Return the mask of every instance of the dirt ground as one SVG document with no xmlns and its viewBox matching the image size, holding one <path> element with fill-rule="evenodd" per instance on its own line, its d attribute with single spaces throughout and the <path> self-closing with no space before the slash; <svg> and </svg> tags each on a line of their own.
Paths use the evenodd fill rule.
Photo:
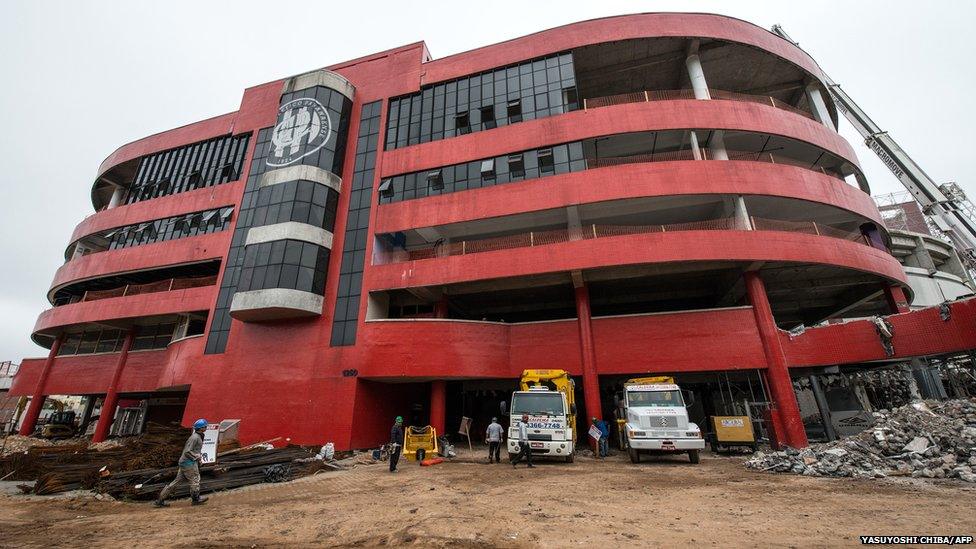
<svg viewBox="0 0 976 549">
<path fill-rule="evenodd" d="M 273 547 L 316 546 L 361 547 L 400 545 L 455 547 L 572 547 L 713 545 L 718 546 L 842 546 L 859 544 L 858 535 L 973 535 L 976 531 L 976 487 L 957 481 L 924 482 L 907 479 L 866 480 L 828 479 L 747 471 L 738 459 L 705 454 L 699 466 L 690 465 L 685 456 L 653 458 L 634 466 L 621 453 L 602 462 L 580 457 L 574 464 L 538 462 L 536 469 L 484 463 L 480 453 L 430 468 L 402 462 L 399 473 L 390 474 L 385 463 L 358 466 L 348 471 L 324 473 L 286 484 L 262 485 L 213 495 L 204 507 L 190 507 L 187 500 L 176 501 L 170 509 L 153 509 L 149 504 L 95 500 L 91 498 L 45 499 L 0 495 L 0 546 L 145 547 Z"/>
</svg>

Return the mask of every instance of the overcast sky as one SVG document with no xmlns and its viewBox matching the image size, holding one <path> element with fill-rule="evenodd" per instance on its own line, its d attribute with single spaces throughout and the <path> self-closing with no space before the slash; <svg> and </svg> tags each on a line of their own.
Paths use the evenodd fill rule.
<svg viewBox="0 0 976 549">
<path fill-rule="evenodd" d="M 38 314 L 50 306 L 44 297 L 75 226 L 92 211 L 90 192 L 97 165 L 119 145 L 148 135 L 237 109 L 245 87 L 424 39 L 434 59 L 572 22 L 625 13 L 665 11 L 713 12 L 740 18 L 766 28 L 779 22 L 861 106 L 939 182 L 956 180 L 976 199 L 972 147 L 957 138 L 971 136 L 976 122 L 971 94 L 976 90 L 972 28 L 976 7 L 974 2 L 861 1 L 705 1 L 637 2 L 601 1 L 383 2 L 287 2 L 279 10 L 274 2 L 84 2 L 4 1 L 0 7 L 0 120 L 4 125 L 1 135 L 0 255 L 5 259 L 0 275 L 0 361 L 47 354 L 28 338 Z M 863 146 L 857 133 L 848 125 L 842 131 L 855 145 L 875 195 L 902 190 L 899 181 Z"/>
</svg>

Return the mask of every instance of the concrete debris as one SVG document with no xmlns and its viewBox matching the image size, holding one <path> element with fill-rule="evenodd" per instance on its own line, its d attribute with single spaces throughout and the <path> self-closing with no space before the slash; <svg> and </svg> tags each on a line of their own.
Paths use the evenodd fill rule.
<svg viewBox="0 0 976 549">
<path fill-rule="evenodd" d="M 0 457 L 16 453 L 24 452 L 33 447 L 48 447 L 56 444 L 50 440 L 31 437 L 27 437 L 18 435 L 8 435 L 1 444 L 3 449 Z"/>
<path fill-rule="evenodd" d="M 917 402 L 888 411 L 884 410 L 874 413 L 875 424 L 872 429 L 830 443 L 816 444 L 801 450 L 789 448 L 783 451 L 767 453 L 760 452 L 746 462 L 747 467 L 757 470 L 805 475 L 860 478 L 880 478 L 888 476 L 910 476 L 916 478 L 955 478 L 968 482 L 976 482 L 976 398 L 936 402 Z"/>
<path fill-rule="evenodd" d="M 902 450 L 905 452 L 923 453 L 929 446 L 929 442 L 927 438 L 923 437 L 915 437 L 912 441 L 905 445 Z"/>
</svg>

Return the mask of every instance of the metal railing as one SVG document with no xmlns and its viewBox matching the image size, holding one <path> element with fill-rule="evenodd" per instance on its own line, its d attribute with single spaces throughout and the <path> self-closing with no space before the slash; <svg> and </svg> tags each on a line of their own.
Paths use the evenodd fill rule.
<svg viewBox="0 0 976 549">
<path fill-rule="evenodd" d="M 640 163 L 697 160 L 694 150 L 689 149 L 684 150 L 663 152 L 651 154 L 644 154 L 621 157 L 587 158 L 586 164 L 589 169 Z M 767 152 L 754 152 L 727 150 L 726 154 L 729 160 L 736 161 L 749 161 L 794 166 L 817 172 L 847 182 L 842 175 L 832 170 L 778 154 Z M 699 152 L 702 160 L 714 159 L 716 154 L 710 149 L 700 147 Z"/>
<path fill-rule="evenodd" d="M 509 249 L 550 245 L 572 241 L 586 240 L 629 235 L 689 231 L 732 230 L 779 231 L 830 237 L 856 242 L 870 246 L 870 241 L 858 231 L 851 232 L 810 221 L 788 221 L 749 217 L 749 227 L 744 227 L 732 217 L 690 222 L 654 225 L 585 225 L 578 228 L 538 231 L 485 239 L 456 241 L 412 250 L 394 250 L 380 254 L 378 264 L 384 264 L 472 254 Z"/>
<path fill-rule="evenodd" d="M 696 100 L 694 93 L 692 89 L 681 89 L 679 90 L 663 90 L 636 92 L 596 98 L 583 98 L 583 110 L 623 104 L 659 101 L 684 100 Z M 775 98 L 770 96 L 745 94 L 741 93 L 715 89 L 709 89 L 709 94 L 712 100 L 723 100 L 761 104 L 788 111 L 810 119 L 814 119 L 812 114 Z"/>
<path fill-rule="evenodd" d="M 75 303 L 94 301 L 104 299 L 153 293 L 216 285 L 217 275 L 207 277 L 185 278 L 173 278 L 161 281 L 143 284 L 132 284 L 112 289 L 87 291 L 83 295 L 55 300 L 54 306 L 58 306 Z"/>
</svg>

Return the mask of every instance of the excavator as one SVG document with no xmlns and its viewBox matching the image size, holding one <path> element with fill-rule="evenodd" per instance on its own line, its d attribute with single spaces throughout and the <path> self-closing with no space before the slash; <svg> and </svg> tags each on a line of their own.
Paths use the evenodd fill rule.
<svg viewBox="0 0 976 549">
<path fill-rule="evenodd" d="M 54 439 L 69 438 L 75 436 L 77 430 L 75 425 L 76 413 L 73 411 L 66 411 L 64 402 L 54 399 L 48 399 L 55 407 L 56 411 L 49 416 L 46 423 L 40 427 L 39 437 Z"/>
</svg>

